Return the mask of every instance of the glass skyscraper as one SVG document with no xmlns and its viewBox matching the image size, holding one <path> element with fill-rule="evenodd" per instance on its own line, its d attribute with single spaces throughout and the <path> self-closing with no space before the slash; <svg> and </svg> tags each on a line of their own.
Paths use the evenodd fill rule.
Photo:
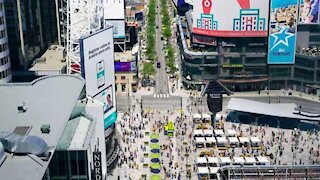
<svg viewBox="0 0 320 180">
<path fill-rule="evenodd" d="M 47 0 L 43 1 L 39 0 L 5 0 L 5 5 L 8 33 L 10 56 L 11 61 L 13 70 L 23 70 L 27 69 L 31 62 L 35 59 L 39 57 L 49 46 L 57 40 L 57 28 L 56 15 L 55 0 Z"/>
</svg>

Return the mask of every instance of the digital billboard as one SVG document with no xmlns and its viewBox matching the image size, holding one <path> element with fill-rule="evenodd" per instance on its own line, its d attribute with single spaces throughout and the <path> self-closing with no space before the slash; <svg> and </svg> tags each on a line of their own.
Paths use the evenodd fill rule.
<svg viewBox="0 0 320 180">
<path fill-rule="evenodd" d="M 115 66 L 115 71 L 118 72 L 132 71 L 136 71 L 136 62 L 134 61 L 130 62 L 114 62 Z"/>
<path fill-rule="evenodd" d="M 225 37 L 267 37 L 268 33 L 267 29 L 268 21 L 268 14 L 269 0 L 203 0 L 194 1 L 193 22 L 193 33 L 198 34 L 210 36 Z"/>
<path fill-rule="evenodd" d="M 268 48 L 268 64 L 293 64 L 295 61 L 295 46 L 297 26 L 298 8 L 298 0 L 271 0 L 270 13 L 269 35 Z"/>
<path fill-rule="evenodd" d="M 104 12 L 104 18 L 107 20 L 124 20 L 125 18 L 125 9 L 124 0 L 103 0 Z"/>
<path fill-rule="evenodd" d="M 125 38 L 125 21 L 123 20 L 106 20 L 106 24 L 112 25 L 113 27 L 113 34 L 114 38 Z"/>
<path fill-rule="evenodd" d="M 111 27 L 110 27 L 81 38 L 80 39 L 80 47 L 81 69 L 81 73 L 84 78 L 86 82 L 86 94 L 94 99 L 98 100 L 104 104 L 104 121 L 106 121 L 111 114 L 116 111 L 115 100 L 115 91 L 114 58 L 113 31 Z"/>
<path fill-rule="evenodd" d="M 299 14 L 299 23 L 304 24 L 319 24 L 319 11 L 320 5 L 319 7 L 320 0 L 300 0 L 300 4 L 299 9 L 300 13 Z"/>
</svg>

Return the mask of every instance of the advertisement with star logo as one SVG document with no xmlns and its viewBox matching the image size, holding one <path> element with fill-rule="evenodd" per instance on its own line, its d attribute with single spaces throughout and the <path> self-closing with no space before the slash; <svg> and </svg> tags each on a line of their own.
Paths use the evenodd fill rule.
<svg viewBox="0 0 320 180">
<path fill-rule="evenodd" d="M 201 35 L 221 37 L 268 37 L 268 14 L 269 0 L 196 0 L 194 1 L 193 18 L 194 18 L 193 25 L 193 33 Z"/>
<path fill-rule="evenodd" d="M 298 0 L 284 0 L 280 1 L 276 0 L 271 0 L 270 17 L 269 31 L 268 52 L 268 64 L 293 64 L 295 61 L 295 47 L 297 26 L 298 12 Z"/>
</svg>

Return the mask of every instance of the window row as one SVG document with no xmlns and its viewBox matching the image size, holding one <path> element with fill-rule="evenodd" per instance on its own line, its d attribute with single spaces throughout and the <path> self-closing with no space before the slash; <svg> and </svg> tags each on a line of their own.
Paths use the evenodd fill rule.
<svg viewBox="0 0 320 180">
<path fill-rule="evenodd" d="M 0 32 L 0 39 L 4 38 L 5 36 L 6 38 L 6 30 L 5 29 L 1 31 Z"/>
<path fill-rule="evenodd" d="M 4 5 L 3 7 L 3 2 L 0 2 L 0 11 L 3 11 L 4 7 L 3 9 Z"/>
<path fill-rule="evenodd" d="M 3 15 L 2 17 L 1 15 L 0 20 L 0 25 L 4 24 L 5 21 L 3 20 L 5 20 Z"/>
<path fill-rule="evenodd" d="M 3 79 L 10 75 L 11 73 L 10 69 L 6 69 L 8 70 L 2 71 L 0 73 L 0 79 Z"/>
<path fill-rule="evenodd" d="M 8 48 L 8 43 L 7 42 L 3 44 L 0 44 L 0 53 L 6 51 Z"/>
<path fill-rule="evenodd" d="M 0 58 L 0 66 L 7 64 L 9 61 L 9 56 L 4 56 L 6 57 Z"/>
</svg>

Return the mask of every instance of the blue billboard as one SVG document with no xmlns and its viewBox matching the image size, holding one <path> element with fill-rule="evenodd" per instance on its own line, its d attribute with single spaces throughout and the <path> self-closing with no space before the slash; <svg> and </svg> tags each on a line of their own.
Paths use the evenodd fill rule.
<svg viewBox="0 0 320 180">
<path fill-rule="evenodd" d="M 104 127 L 105 129 L 109 128 L 112 124 L 114 124 L 117 119 L 117 114 L 118 113 L 114 112 L 113 113 L 106 117 L 105 116 L 104 123 Z"/>
<path fill-rule="evenodd" d="M 297 26 L 298 14 L 298 6 L 299 0 L 271 0 L 270 9 L 269 37 L 268 46 L 268 64 L 293 64 L 295 61 L 295 47 Z"/>
</svg>

